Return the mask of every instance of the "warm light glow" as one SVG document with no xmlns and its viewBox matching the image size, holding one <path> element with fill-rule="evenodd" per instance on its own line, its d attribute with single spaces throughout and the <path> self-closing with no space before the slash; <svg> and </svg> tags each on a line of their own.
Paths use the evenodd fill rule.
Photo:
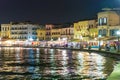
<svg viewBox="0 0 120 80">
<path fill-rule="evenodd" d="M 64 41 L 68 39 L 66 38 L 61 39 Z"/>
<path fill-rule="evenodd" d="M 58 38 L 58 41 L 60 41 L 60 38 Z"/>
<path fill-rule="evenodd" d="M 14 43 L 10 40 L 6 40 L 8 41 L 4 41 L 3 44 L 7 46 L 10 46 Z"/>
<path fill-rule="evenodd" d="M 82 35 L 81 37 L 80 35 L 80 39 L 83 39 Z"/>
<path fill-rule="evenodd" d="M 103 45 L 103 41 L 102 42 L 101 40 L 100 45 Z"/>
<path fill-rule="evenodd" d="M 97 38 L 93 38 L 96 40 L 97 40 Z"/>
<path fill-rule="evenodd" d="M 31 39 L 30 37 L 29 41 L 33 41 L 32 37 Z"/>
<path fill-rule="evenodd" d="M 53 39 L 50 40 L 53 41 Z"/>
</svg>

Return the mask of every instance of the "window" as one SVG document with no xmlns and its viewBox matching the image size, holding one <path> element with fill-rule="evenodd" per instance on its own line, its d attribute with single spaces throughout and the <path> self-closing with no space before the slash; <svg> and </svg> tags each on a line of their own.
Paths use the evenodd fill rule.
<svg viewBox="0 0 120 80">
<path fill-rule="evenodd" d="M 98 34 L 101 35 L 102 35 L 102 30 L 100 29 Z"/>
<path fill-rule="evenodd" d="M 116 33 L 117 29 L 112 29 L 114 30 L 110 30 L 110 36 L 116 36 Z"/>
<path fill-rule="evenodd" d="M 105 29 L 103 29 L 103 36 L 106 36 L 107 34 L 107 30 Z"/>
<path fill-rule="evenodd" d="M 99 18 L 98 21 L 99 26 L 102 25 L 107 25 L 107 18 L 106 17 L 104 18 Z"/>
<path fill-rule="evenodd" d="M 99 25 L 102 25 L 102 18 L 99 18 L 98 23 L 99 21 Z"/>
<path fill-rule="evenodd" d="M 104 18 L 104 24 L 107 24 L 107 18 Z"/>
</svg>

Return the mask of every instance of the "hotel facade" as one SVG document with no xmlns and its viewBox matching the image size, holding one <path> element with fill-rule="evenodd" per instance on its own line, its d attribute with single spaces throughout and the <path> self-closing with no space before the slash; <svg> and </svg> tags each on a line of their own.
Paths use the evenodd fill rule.
<svg viewBox="0 0 120 80">
<path fill-rule="evenodd" d="M 91 39 L 89 38 L 93 38 L 97 37 L 98 33 L 96 22 L 96 20 L 84 20 L 86 21 L 81 21 L 74 23 L 74 39 L 79 39 L 83 41 L 87 41 Z"/>
<path fill-rule="evenodd" d="M 108 38 L 112 37 L 116 37 L 118 35 L 116 33 L 119 29 L 120 31 L 120 15 L 116 12 L 118 11 L 109 10 L 105 10 L 107 11 L 99 12 L 98 15 L 98 29 L 99 33 L 97 33 L 103 37 L 110 37 Z"/>
<path fill-rule="evenodd" d="M 1 24 L 1 38 L 8 39 L 10 39 L 10 34 L 11 28 L 11 24 Z"/>
<path fill-rule="evenodd" d="M 27 22 L 19 22 L 21 23 L 16 22 L 12 22 L 9 24 L 1 24 L 1 38 L 4 39 L 20 40 L 34 40 L 32 41 L 37 40 L 37 34 L 36 30 L 40 28 L 40 26 L 36 24 L 32 24 Z"/>
</svg>

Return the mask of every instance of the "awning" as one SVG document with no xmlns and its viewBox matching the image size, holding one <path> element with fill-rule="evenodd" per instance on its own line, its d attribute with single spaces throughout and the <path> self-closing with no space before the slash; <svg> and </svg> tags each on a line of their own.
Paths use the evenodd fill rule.
<svg viewBox="0 0 120 80">
<path fill-rule="evenodd" d="M 80 42 L 80 39 L 70 39 L 72 40 L 68 40 L 71 42 Z"/>
<path fill-rule="evenodd" d="M 112 37 L 102 37 L 102 38 L 100 38 L 100 40 L 106 41 L 106 40 L 114 40 L 117 39 L 117 37 L 113 36 Z M 99 39 L 99 38 L 98 38 Z"/>
</svg>

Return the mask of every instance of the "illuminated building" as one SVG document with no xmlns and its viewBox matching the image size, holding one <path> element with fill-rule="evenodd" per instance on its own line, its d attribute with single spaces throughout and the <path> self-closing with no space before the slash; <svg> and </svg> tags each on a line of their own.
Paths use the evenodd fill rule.
<svg viewBox="0 0 120 80">
<path fill-rule="evenodd" d="M 73 25 L 64 25 L 61 29 L 61 38 L 64 39 L 62 38 L 67 38 L 67 40 L 72 40 L 73 38 L 74 30 L 73 29 Z"/>
<path fill-rule="evenodd" d="M 120 30 L 120 18 L 119 14 L 115 11 L 112 11 L 114 10 L 107 8 L 109 9 L 105 8 L 107 9 L 104 9 L 104 11 L 98 13 L 98 27 L 99 33 L 97 33 L 103 37 L 109 36 L 110 37 L 116 36 L 116 32 L 119 28 Z"/>
<path fill-rule="evenodd" d="M 1 30 L 0 32 L 0 40 L 1 38 Z"/>
<path fill-rule="evenodd" d="M 94 39 L 94 38 L 98 37 L 98 33 L 97 22 L 96 20 L 90 20 L 89 23 L 88 32 L 89 30 L 89 35 L 90 39 Z"/>
<path fill-rule="evenodd" d="M 37 30 L 37 36 L 38 40 L 43 41 L 41 40 L 45 40 L 46 36 L 46 31 L 44 26 L 42 26 L 38 29 Z"/>
<path fill-rule="evenodd" d="M 51 30 L 51 39 L 54 40 L 58 40 L 59 37 L 60 39 L 61 29 L 61 25 L 55 24 L 53 28 Z"/>
<path fill-rule="evenodd" d="M 49 25 L 46 25 L 46 39 L 48 40 L 52 40 L 50 39 L 56 40 L 60 38 L 60 39 L 67 38 L 69 41 L 69 39 L 73 39 L 73 32 L 74 34 L 73 30 L 73 26 L 69 24 L 70 25 L 66 24 L 53 24 Z"/>
<path fill-rule="evenodd" d="M 74 23 L 74 39 L 79 39 L 83 41 L 88 41 L 90 37 L 95 37 L 97 34 L 96 21 L 94 20 L 83 20 L 85 21 L 80 21 L 76 23 Z M 91 31 L 96 31 L 94 32 Z"/>
<path fill-rule="evenodd" d="M 46 34 L 46 40 L 51 40 L 51 31 L 54 26 L 55 25 L 50 24 L 46 24 L 45 26 Z"/>
<path fill-rule="evenodd" d="M 1 38 L 4 39 L 9 39 L 10 38 L 10 34 L 11 24 L 1 24 Z"/>
<path fill-rule="evenodd" d="M 20 23 L 15 22 L 11 22 L 11 39 L 20 40 L 36 40 L 37 38 L 37 32 L 36 31 L 39 27 L 39 25 L 38 24 L 34 24 L 27 22 L 18 22 Z"/>
</svg>

